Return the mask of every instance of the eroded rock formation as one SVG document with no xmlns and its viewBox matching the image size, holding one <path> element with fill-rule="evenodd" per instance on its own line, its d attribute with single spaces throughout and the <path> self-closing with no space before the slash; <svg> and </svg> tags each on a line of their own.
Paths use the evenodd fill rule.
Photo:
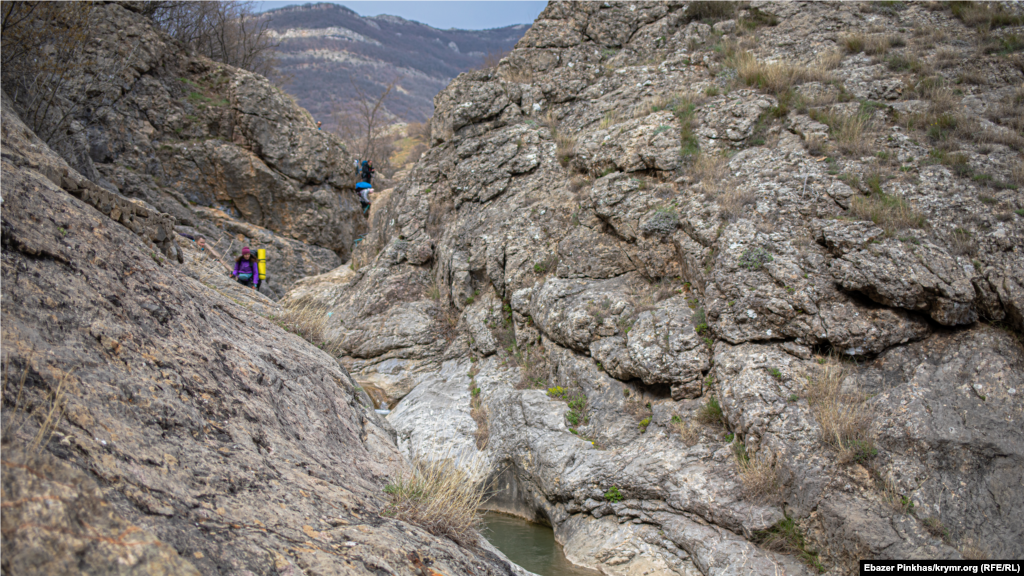
<svg viewBox="0 0 1024 576">
<path fill-rule="evenodd" d="M 1018 59 L 985 50 L 986 38 L 942 6 L 761 3 L 709 13 L 707 3 L 552 3 L 497 68 L 463 74 L 436 98 L 431 148 L 397 189 L 373 209 L 370 232 L 354 253 L 354 271 L 307 279 L 285 301 L 312 302 L 333 313 L 330 328 L 355 378 L 400 400 L 389 417 L 404 453 L 431 458 L 451 446 L 481 451 L 519 501 L 497 498 L 494 506 L 550 522 L 571 559 L 610 574 L 692 574 L 845 573 L 856 558 L 1021 556 L 1024 526 L 1022 290 L 1021 156 Z M 919 127 L 926 118 L 978 130 L 972 137 Z M 806 540 L 778 546 L 781 532 L 803 534 Z M 1019 15 L 1009 6 L 1011 26 L 997 36 L 1019 32 Z M 952 84 L 974 69 L 984 70 L 982 80 Z"/>
</svg>

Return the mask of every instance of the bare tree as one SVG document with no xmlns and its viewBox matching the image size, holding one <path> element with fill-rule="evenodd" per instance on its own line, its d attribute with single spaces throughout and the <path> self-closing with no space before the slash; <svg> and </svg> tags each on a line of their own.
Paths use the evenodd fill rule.
<svg viewBox="0 0 1024 576">
<path fill-rule="evenodd" d="M 215 60 L 272 78 L 276 77 L 274 53 L 278 45 L 269 27 L 269 19 L 256 12 L 256 3 L 249 1 L 220 0 L 216 1 L 161 1 L 147 3 L 145 11 L 158 27 L 197 52 Z"/>
<path fill-rule="evenodd" d="M 401 78 L 396 78 L 385 86 L 384 90 L 377 97 L 371 97 L 352 80 L 350 80 L 357 98 L 343 105 L 335 104 L 331 113 L 337 127 L 337 134 L 361 160 L 371 160 L 378 171 L 388 176 L 390 175 L 390 157 L 394 150 L 393 142 L 397 136 L 389 128 L 396 116 L 387 110 L 385 104 Z"/>
<path fill-rule="evenodd" d="M 77 107 L 74 100 L 68 98 L 68 90 L 79 70 L 93 63 L 84 55 L 84 48 L 89 39 L 90 17 L 93 10 L 90 2 L 5 2 L 0 3 L 0 64 L 4 92 L 13 99 L 23 120 L 38 136 L 52 145 L 58 137 L 64 135 Z"/>
</svg>

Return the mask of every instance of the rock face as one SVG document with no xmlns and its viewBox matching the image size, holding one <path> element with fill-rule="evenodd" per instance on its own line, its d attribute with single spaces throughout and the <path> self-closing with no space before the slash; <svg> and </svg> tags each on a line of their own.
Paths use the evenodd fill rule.
<svg viewBox="0 0 1024 576">
<path fill-rule="evenodd" d="M 1022 140 L 1012 102 L 1023 73 L 998 55 L 960 57 L 953 47 L 987 41 L 949 11 L 918 6 L 758 3 L 754 7 L 640 3 L 552 3 L 497 68 L 463 74 L 436 98 L 431 148 L 395 190 L 374 207 L 370 230 L 353 255 L 354 270 L 309 278 L 289 296 L 333 312 L 327 328 L 357 381 L 383 389 L 397 405 L 389 416 L 404 452 L 430 457 L 449 445 L 476 446 L 493 465 L 501 492 L 492 506 L 549 522 L 570 558 L 608 574 L 682 574 L 849 573 L 857 558 L 1020 556 L 1024 519 L 1020 479 L 1024 475 L 1021 323 L 1024 237 L 1019 194 Z M 970 139 L 918 128 L 927 118 L 978 128 Z M 931 93 L 969 68 L 987 70 L 977 84 Z M 873 59 L 858 48 L 857 39 L 887 42 L 888 52 Z M 789 518 L 806 540 L 772 543 Z M 944 118 L 959 97 L 963 115 Z M 851 140 L 849 121 L 864 129 Z"/>
<path fill-rule="evenodd" d="M 335 251 L 341 262 L 348 259 L 354 240 L 366 231 L 355 189 L 354 161 L 337 138 L 317 129 L 309 114 L 263 77 L 200 57 L 189 56 L 179 44 L 155 30 L 148 18 L 135 12 L 131 3 L 111 3 L 92 6 L 88 42 L 81 68 L 59 92 L 74 108 L 72 127 L 81 137 L 67 141 L 65 156 L 77 173 L 113 192 L 145 202 L 156 211 L 172 215 L 180 225 L 198 226 L 204 215 L 192 210 L 193 205 L 218 209 L 238 220 L 260 226 L 279 236 Z M 297 278 L 289 278 L 277 287 L 281 291 Z M 277 270 L 287 268 L 288 262 L 276 262 Z M 11 100 L 17 110 L 21 100 Z"/>
<path fill-rule="evenodd" d="M 269 320 L 282 311 L 273 301 L 210 270 L 216 266 L 186 244 L 178 254 L 186 264 L 160 256 L 146 234 L 85 202 L 50 177 L 59 172 L 64 183 L 85 179 L 37 141 L 5 104 L 3 110 L 2 321 L 3 359 L 3 572 L 12 574 L 91 573 L 158 574 L 421 574 L 423 569 L 448 574 L 514 574 L 506 560 L 485 548 L 471 550 L 385 515 L 384 483 L 408 465 L 396 446 L 394 429 L 373 411 L 370 401 L 336 359 Z M 36 146 L 37 156 L 21 155 Z"/>
</svg>

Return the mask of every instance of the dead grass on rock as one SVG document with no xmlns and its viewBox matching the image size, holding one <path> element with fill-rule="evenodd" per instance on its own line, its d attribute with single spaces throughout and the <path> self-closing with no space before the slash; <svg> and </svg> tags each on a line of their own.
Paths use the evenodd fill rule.
<svg viewBox="0 0 1024 576">
<path fill-rule="evenodd" d="M 871 431 L 871 417 L 864 404 L 864 398 L 856 395 L 843 393 L 841 387 L 846 374 L 844 368 L 834 359 L 830 359 L 823 365 L 819 366 L 814 374 L 808 376 L 808 400 L 819 427 L 821 440 L 836 452 L 841 463 L 870 460 L 877 453 Z"/>
<path fill-rule="evenodd" d="M 781 494 L 782 484 L 776 459 L 772 454 L 762 450 L 750 458 L 747 454 L 745 448 L 742 444 L 737 444 L 736 454 L 737 460 L 737 467 L 743 488 L 744 497 L 750 500 L 761 503 L 771 503 L 776 502 Z"/>
<path fill-rule="evenodd" d="M 873 125 L 869 115 L 860 113 L 848 114 L 842 114 L 835 111 L 826 111 L 812 110 L 810 115 L 815 120 L 829 126 L 831 136 L 838 150 L 845 154 L 853 156 L 862 156 L 868 153 L 871 147 L 870 135 Z"/>
<path fill-rule="evenodd" d="M 280 317 L 275 319 L 279 325 L 287 331 L 294 333 L 333 356 L 337 356 L 341 351 L 340 342 L 327 336 L 327 327 L 330 311 L 326 305 L 309 298 L 301 298 L 293 301 L 281 301 L 284 310 Z"/>
<path fill-rule="evenodd" d="M 760 61 L 753 54 L 744 51 L 736 54 L 733 62 L 739 79 L 747 86 L 755 87 L 776 95 L 788 92 L 796 86 L 808 82 L 828 82 L 835 79 L 834 75 L 830 70 L 838 65 L 841 60 L 841 54 L 838 58 L 833 54 L 829 53 L 822 59 L 809 66 L 801 65 L 785 61 Z"/>
<path fill-rule="evenodd" d="M 410 471 L 392 480 L 384 489 L 391 501 L 385 510 L 385 514 L 421 527 L 434 535 L 447 537 L 464 546 L 473 546 L 478 542 L 481 519 L 478 511 L 486 496 L 487 486 L 478 479 L 483 477 L 484 461 L 478 457 L 450 455 L 430 461 L 419 459 L 414 462 Z"/>
<path fill-rule="evenodd" d="M 687 420 L 683 420 L 678 416 L 673 416 L 670 423 L 671 430 L 676 432 L 686 446 L 694 446 L 700 441 L 700 433 L 698 427 L 691 421 Z"/>
</svg>

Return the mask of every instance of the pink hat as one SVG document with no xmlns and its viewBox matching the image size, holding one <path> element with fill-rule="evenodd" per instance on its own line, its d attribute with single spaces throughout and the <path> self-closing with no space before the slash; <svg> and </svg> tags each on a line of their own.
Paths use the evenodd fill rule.
<svg viewBox="0 0 1024 576">
<path fill-rule="evenodd" d="M 249 247 L 243 247 L 242 250 L 242 254 L 244 255 L 248 255 L 251 253 Z"/>
</svg>

